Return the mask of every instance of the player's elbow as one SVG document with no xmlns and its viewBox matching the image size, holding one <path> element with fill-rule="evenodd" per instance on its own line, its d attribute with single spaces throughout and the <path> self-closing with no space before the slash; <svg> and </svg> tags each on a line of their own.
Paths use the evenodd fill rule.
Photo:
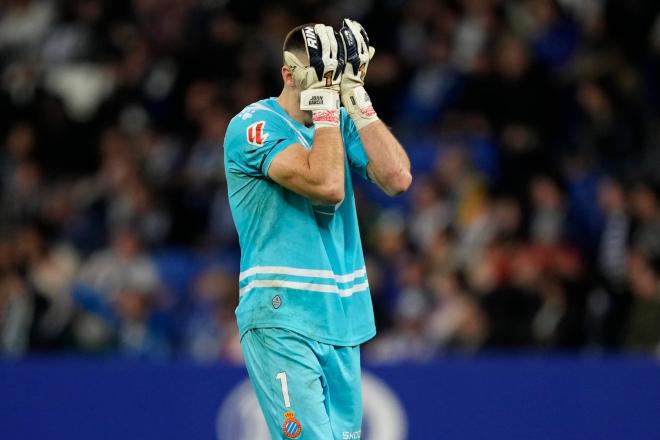
<svg viewBox="0 0 660 440">
<path fill-rule="evenodd" d="M 324 203 L 329 204 L 337 204 L 343 201 L 345 196 L 344 185 L 336 183 L 322 185 L 324 186 L 319 189 L 319 200 Z"/>
<path fill-rule="evenodd" d="M 393 196 L 400 195 L 408 190 L 412 183 L 412 175 L 408 170 L 402 169 L 397 172 L 389 176 L 387 183 L 387 191 L 388 195 Z"/>
<path fill-rule="evenodd" d="M 406 192 L 411 186 L 413 180 L 411 172 L 408 170 L 403 170 L 400 174 L 398 181 L 397 179 L 397 184 L 396 188 L 399 194 Z"/>
</svg>

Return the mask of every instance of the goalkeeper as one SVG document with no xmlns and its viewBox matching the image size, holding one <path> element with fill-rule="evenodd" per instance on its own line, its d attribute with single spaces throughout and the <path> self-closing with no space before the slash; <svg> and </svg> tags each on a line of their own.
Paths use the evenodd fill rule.
<svg viewBox="0 0 660 440">
<path fill-rule="evenodd" d="M 247 369 L 273 439 L 353 439 L 361 437 L 362 408 L 360 376 L 360 345 L 374 336 L 376 332 L 356 213 L 351 172 L 378 185 L 386 193 L 393 196 L 406 191 L 412 181 L 409 159 L 400 144 L 378 117 L 364 87 L 364 78 L 374 51 L 361 24 L 345 19 L 339 33 L 321 23 L 295 27 L 286 37 L 283 48 L 283 90 L 277 98 L 264 99 L 246 107 L 230 122 L 224 141 L 225 164 L 230 205 L 241 245 L 240 301 L 236 312 Z"/>
</svg>

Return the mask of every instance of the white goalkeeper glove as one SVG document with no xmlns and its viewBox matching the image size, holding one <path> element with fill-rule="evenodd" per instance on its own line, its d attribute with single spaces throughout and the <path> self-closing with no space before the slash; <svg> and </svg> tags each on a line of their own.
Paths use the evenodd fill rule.
<svg viewBox="0 0 660 440">
<path fill-rule="evenodd" d="M 340 87 L 341 101 L 356 126 L 358 130 L 379 119 L 373 107 L 371 100 L 364 87 L 364 80 L 369 62 L 374 55 L 375 49 L 369 45 L 369 40 L 366 32 L 359 22 L 344 18 L 342 27 L 339 32 L 345 45 L 346 57 L 346 64 Z"/>
<path fill-rule="evenodd" d="M 344 47 L 341 39 L 334 31 L 332 27 L 321 24 L 303 27 L 302 31 L 309 60 L 309 67 L 302 63 L 296 55 L 288 51 L 284 51 L 285 62 L 292 72 L 296 85 L 301 89 L 300 100 L 300 109 L 312 111 L 312 118 L 316 127 L 338 127 L 340 122 L 340 100 L 339 96 L 341 80 L 345 64 L 345 56 Z"/>
</svg>

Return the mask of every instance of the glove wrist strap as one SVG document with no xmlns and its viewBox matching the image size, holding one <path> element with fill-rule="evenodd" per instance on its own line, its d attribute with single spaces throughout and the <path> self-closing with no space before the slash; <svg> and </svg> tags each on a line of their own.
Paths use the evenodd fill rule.
<svg viewBox="0 0 660 440">
<path fill-rule="evenodd" d="M 300 109 L 310 111 L 318 111 L 325 110 L 323 111 L 339 110 L 340 104 L 339 94 L 336 90 L 319 88 L 317 89 L 308 89 L 301 92 L 300 97 Z"/>
<path fill-rule="evenodd" d="M 340 110 L 317 110 L 312 112 L 312 119 L 314 124 L 316 128 L 327 127 L 338 128 L 340 125 Z"/>
<path fill-rule="evenodd" d="M 328 89 L 308 89 L 301 92 L 300 99 L 301 103 L 300 106 L 301 110 L 312 111 L 312 117 L 314 124 L 318 127 L 338 127 L 340 123 L 340 100 L 338 91 Z"/>
<path fill-rule="evenodd" d="M 358 130 L 378 120 L 379 119 L 374 109 L 370 98 L 364 87 L 359 86 L 352 89 L 351 93 L 343 99 L 344 105 L 356 126 Z"/>
</svg>

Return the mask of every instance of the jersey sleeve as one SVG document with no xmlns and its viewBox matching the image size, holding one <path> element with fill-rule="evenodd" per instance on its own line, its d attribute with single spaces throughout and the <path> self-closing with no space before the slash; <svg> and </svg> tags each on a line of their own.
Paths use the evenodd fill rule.
<svg viewBox="0 0 660 440">
<path fill-rule="evenodd" d="M 241 172 L 253 176 L 266 177 L 270 165 L 275 156 L 287 147 L 300 141 L 286 125 L 262 111 L 257 111 L 244 118 L 241 113 L 235 117 L 228 126 L 224 142 L 226 167 L 231 172 Z"/>
<path fill-rule="evenodd" d="M 342 114 L 343 118 L 342 125 L 342 129 L 344 137 L 344 144 L 347 155 L 350 168 L 353 172 L 368 180 L 367 168 L 369 160 L 364 148 L 357 129 L 350 117 L 342 107 Z"/>
</svg>

